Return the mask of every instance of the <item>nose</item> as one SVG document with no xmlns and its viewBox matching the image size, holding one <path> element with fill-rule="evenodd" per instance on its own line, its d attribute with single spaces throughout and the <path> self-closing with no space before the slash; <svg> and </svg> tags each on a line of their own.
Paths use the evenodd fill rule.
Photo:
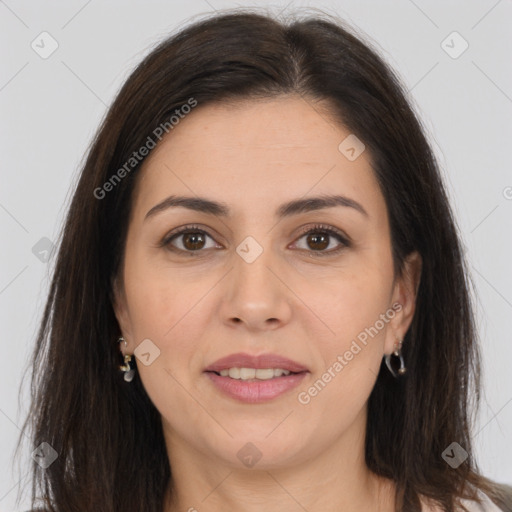
<svg viewBox="0 0 512 512">
<path fill-rule="evenodd" d="M 234 266 L 227 276 L 226 292 L 222 301 L 221 312 L 224 322 L 230 326 L 239 328 L 243 326 L 252 332 L 277 329 L 290 321 L 292 311 L 291 302 L 293 294 L 285 284 L 284 277 L 280 271 L 275 257 L 270 253 L 270 249 L 266 249 L 251 263 L 236 255 L 234 259 Z"/>
</svg>

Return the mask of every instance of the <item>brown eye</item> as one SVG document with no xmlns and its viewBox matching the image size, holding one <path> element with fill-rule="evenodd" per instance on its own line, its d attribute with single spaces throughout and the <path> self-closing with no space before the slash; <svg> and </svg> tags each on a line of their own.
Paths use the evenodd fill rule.
<svg viewBox="0 0 512 512">
<path fill-rule="evenodd" d="M 172 251 L 191 254 L 195 252 L 198 253 L 204 252 L 202 249 L 219 248 L 209 234 L 203 230 L 192 226 L 186 226 L 178 231 L 170 234 L 162 241 L 161 246 L 166 246 Z M 208 239 L 212 240 L 208 246 Z"/>
<path fill-rule="evenodd" d="M 309 252 L 313 256 L 324 256 L 333 255 L 350 246 L 348 239 L 343 236 L 338 230 L 328 227 L 322 225 L 318 225 L 303 231 L 302 235 L 298 240 L 305 239 L 305 244 L 302 244 L 302 247 L 296 242 L 299 248 Z M 338 242 L 337 247 L 336 244 L 332 245 L 333 240 Z M 331 246 L 328 250 L 327 248 Z"/>
<path fill-rule="evenodd" d="M 182 234 L 182 238 L 183 246 L 188 250 L 195 250 L 202 249 L 205 243 L 205 238 L 203 234 L 199 232 L 193 233 L 186 233 Z"/>
<path fill-rule="evenodd" d="M 307 235 L 307 242 L 309 245 L 309 247 L 315 250 L 322 250 L 326 248 L 329 244 L 329 239 L 330 235 L 322 233 L 315 233 Z"/>
</svg>

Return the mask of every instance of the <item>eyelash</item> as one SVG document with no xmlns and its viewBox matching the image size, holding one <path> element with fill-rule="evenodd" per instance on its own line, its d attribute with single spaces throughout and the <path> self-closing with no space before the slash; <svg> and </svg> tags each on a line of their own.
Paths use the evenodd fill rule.
<svg viewBox="0 0 512 512">
<path fill-rule="evenodd" d="M 300 234 L 297 240 L 299 240 L 306 235 L 312 233 L 322 233 L 336 238 L 341 244 L 339 248 L 326 251 L 319 251 L 309 250 L 310 255 L 314 257 L 320 257 L 336 255 L 347 247 L 350 247 L 350 243 L 344 235 L 334 227 L 328 226 L 321 224 L 315 224 L 315 225 L 307 227 L 301 230 Z M 161 247 L 168 247 L 171 251 L 189 255 L 193 257 L 199 256 L 203 249 L 193 251 L 180 249 L 173 246 L 170 242 L 181 235 L 192 233 L 202 233 L 213 239 L 213 238 L 208 232 L 196 225 L 186 225 L 176 231 L 169 233 L 162 241 L 159 245 Z"/>
</svg>

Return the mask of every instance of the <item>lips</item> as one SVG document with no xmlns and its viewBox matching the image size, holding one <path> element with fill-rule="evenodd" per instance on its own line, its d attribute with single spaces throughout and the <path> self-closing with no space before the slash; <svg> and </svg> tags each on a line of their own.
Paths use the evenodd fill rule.
<svg viewBox="0 0 512 512">
<path fill-rule="evenodd" d="M 291 373 L 287 376 L 278 377 L 268 380 L 261 381 L 253 380 L 243 381 L 221 376 L 211 370 L 204 374 L 222 395 L 238 402 L 242 402 L 248 404 L 259 404 L 275 400 L 281 397 L 290 399 L 290 392 L 307 378 L 308 372 Z"/>
<path fill-rule="evenodd" d="M 205 368 L 204 372 L 219 372 L 222 370 L 232 368 L 253 368 L 257 369 L 280 368 L 294 373 L 309 372 L 308 368 L 297 362 L 279 355 L 273 354 L 263 354 L 256 356 L 244 353 L 236 353 L 220 359 L 216 361 L 212 364 Z"/>
</svg>

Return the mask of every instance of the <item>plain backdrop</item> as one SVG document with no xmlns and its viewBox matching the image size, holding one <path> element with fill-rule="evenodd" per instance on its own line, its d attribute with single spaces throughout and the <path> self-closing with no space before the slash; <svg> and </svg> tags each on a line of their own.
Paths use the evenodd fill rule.
<svg viewBox="0 0 512 512">
<path fill-rule="evenodd" d="M 44 258 L 57 238 L 82 159 L 101 119 L 127 75 L 157 42 L 188 22 L 189 18 L 228 8 L 256 6 L 268 7 L 274 12 L 312 6 L 342 17 L 378 48 L 381 54 L 397 71 L 410 92 L 440 162 L 463 240 L 477 293 L 479 331 L 481 336 L 484 368 L 484 398 L 473 436 L 477 459 L 484 474 L 501 482 L 512 483 L 512 344 L 510 335 L 512 311 L 512 160 L 510 150 L 512 138 L 512 78 L 509 50 L 512 46 L 512 6 L 510 0 L 447 1 L 399 0 L 392 2 L 335 0 L 319 2 L 234 2 L 218 0 L 157 1 L 122 1 L 78 0 L 37 2 L 0 0 L 0 127 L 1 133 L 0 230 L 2 242 L 0 284 L 1 337 L 0 402 L 0 511 L 28 510 L 28 494 L 19 507 L 15 507 L 16 494 L 26 483 L 31 457 L 30 442 L 15 464 L 13 453 L 28 406 L 28 378 L 20 389 L 22 375 L 28 364 L 49 283 L 50 266 Z"/>
</svg>

